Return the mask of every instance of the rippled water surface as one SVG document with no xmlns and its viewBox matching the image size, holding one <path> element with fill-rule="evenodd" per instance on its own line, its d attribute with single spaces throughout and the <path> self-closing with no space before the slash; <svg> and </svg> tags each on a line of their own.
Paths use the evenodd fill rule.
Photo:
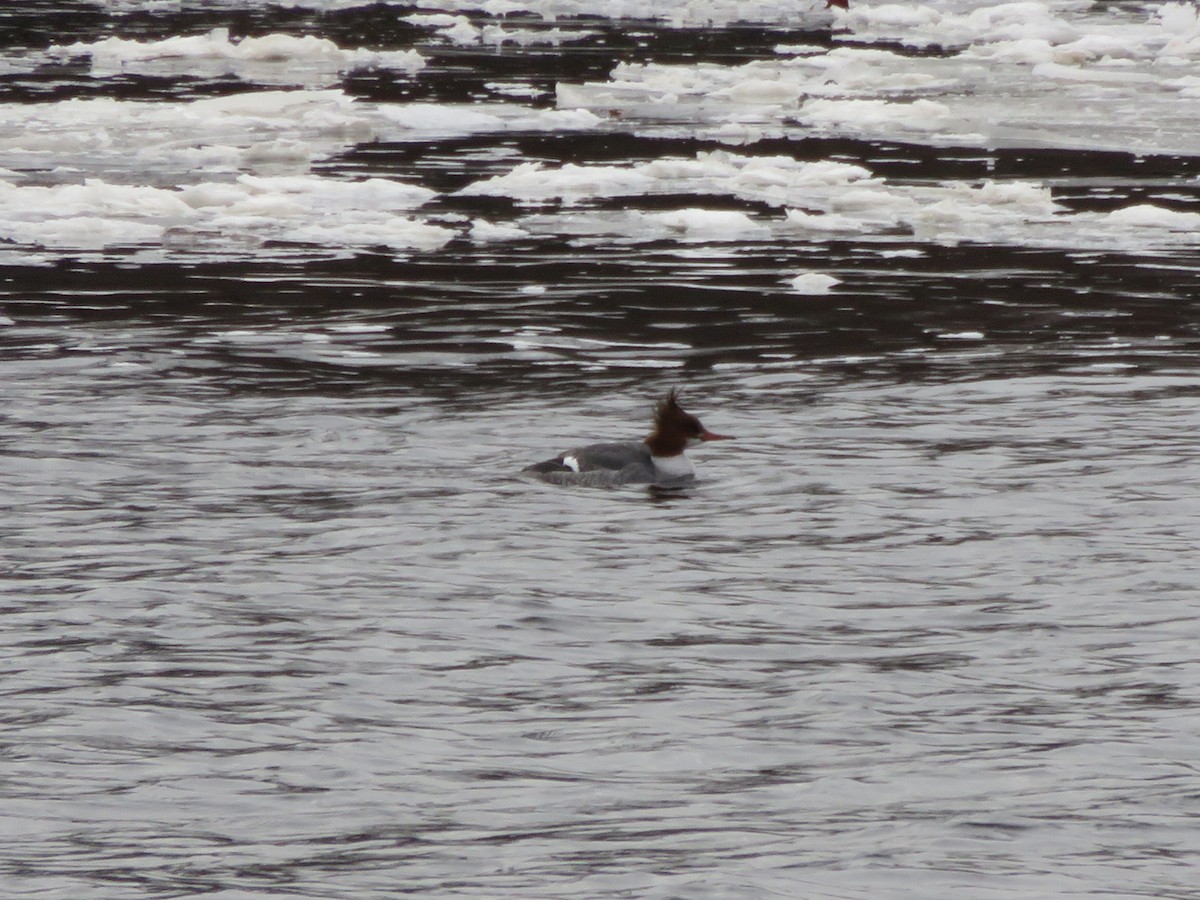
<svg viewBox="0 0 1200 900">
<path fill-rule="evenodd" d="M 307 5 L 10 3 L 0 78 L 0 603 L 3 671 L 0 893 L 7 897 L 913 897 L 1197 896 L 1198 741 L 1200 328 L 1196 152 L 1187 128 L 1200 28 L 1182 4 L 1020 4 L 954 3 L 831 12 L 799 6 L 668 3 L 659 21 L 620 5 L 531 2 L 527 11 L 310 1 Z M 565 489 L 521 479 L 522 466 L 588 440 L 638 438 L 656 399 L 674 385 L 709 427 L 739 439 L 693 451 L 700 478 L 681 491 Z M 1138 156 L 1094 135 L 1094 103 L 1139 104 Z M 987 107 L 1022 111 L 986 134 L 966 98 L 985 81 Z"/>
</svg>

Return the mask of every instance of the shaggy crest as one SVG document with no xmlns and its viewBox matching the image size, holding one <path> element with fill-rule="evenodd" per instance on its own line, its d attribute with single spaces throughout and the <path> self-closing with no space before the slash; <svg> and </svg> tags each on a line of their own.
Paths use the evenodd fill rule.
<svg viewBox="0 0 1200 900">
<path fill-rule="evenodd" d="M 679 403 L 679 395 L 677 389 L 672 388 L 664 400 L 656 407 L 654 419 L 655 429 L 646 441 L 655 455 L 665 456 L 680 453 L 686 447 L 688 439 L 704 434 L 704 429 L 698 418 L 684 410 Z"/>
</svg>

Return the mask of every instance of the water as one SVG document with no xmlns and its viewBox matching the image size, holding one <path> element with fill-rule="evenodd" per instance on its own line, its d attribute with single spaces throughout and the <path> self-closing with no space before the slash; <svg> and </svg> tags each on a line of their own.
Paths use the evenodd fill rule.
<svg viewBox="0 0 1200 900">
<path fill-rule="evenodd" d="M 126 112 L 147 143 L 140 162 L 14 128 L 0 154 L 14 188 L 93 185 L 90 196 L 9 194 L 0 301 L 3 800 L 0 879 L 5 897 L 349 896 L 826 897 L 1197 896 L 1197 614 L 1197 253 L 1183 216 L 1194 208 L 1196 159 L 1175 146 L 1142 158 L 1074 146 L 977 146 L 846 134 L 779 135 L 736 146 L 711 140 L 712 120 L 624 110 L 598 130 L 550 119 L 554 83 L 599 84 L 630 49 L 676 64 L 726 66 L 773 58 L 776 43 L 834 42 L 826 19 L 797 15 L 707 31 L 635 20 L 559 19 L 555 26 L 599 32 L 559 48 L 450 45 L 381 7 L 231 10 L 215 3 L 141 9 L 65 4 L 15 5 L 0 120 L 69 125 L 82 96 L 158 105 Z M 315 99 L 301 128 L 284 116 L 214 121 L 227 156 L 182 138 L 193 100 L 276 90 L 280 71 L 114 73 L 39 58 L 41 42 L 95 41 L 108 30 L 145 41 L 232 25 L 234 34 L 326 34 L 344 48 L 421 52 L 430 62 L 416 77 L 386 69 L 320 70 L 370 111 L 321 120 L 341 107 Z M 700 479 L 683 491 L 568 490 L 520 480 L 520 467 L 583 441 L 643 434 L 653 402 L 672 384 L 710 428 L 739 438 L 694 452 Z M 742 156 L 869 167 L 873 206 L 808 181 L 812 215 L 843 215 L 844 230 L 790 232 L 764 180 L 790 170 L 739 163 Z M 318 180 L 266 183 L 201 218 L 143 192 L 140 207 L 114 188 L 236 188 L 245 175 Z M 535 161 L 564 198 L 455 193 Z M 334 188 L 370 176 L 425 188 L 429 200 L 383 207 Z M 425 118 L 415 132 L 358 140 L 356 128 L 377 126 L 411 102 Z M 1072 12 L 1087 28 L 1138 27 L 1135 14 L 1109 3 Z M 632 188 L 637 165 L 691 159 L 694 173 Z M 838 278 L 824 294 L 790 287 L 805 272 Z M 398 217 L 450 234 L 418 247 Z M 292 142 L 284 155 L 238 155 L 260 140 Z M 485 91 L 499 123 L 463 118 Z M 472 27 L 549 27 L 471 14 Z M 1036 191 L 976 194 L 990 177 Z M 393 243 L 369 243 L 346 225 L 385 230 Z M 482 85 L 541 88 L 526 100 Z M 1151 119 L 1143 139 L 1179 142 Z M 296 238 L 320 225 L 325 243 Z"/>
</svg>

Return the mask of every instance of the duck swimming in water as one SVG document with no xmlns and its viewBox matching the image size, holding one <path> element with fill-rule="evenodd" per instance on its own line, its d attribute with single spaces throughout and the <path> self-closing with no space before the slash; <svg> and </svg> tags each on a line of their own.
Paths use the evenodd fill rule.
<svg viewBox="0 0 1200 900">
<path fill-rule="evenodd" d="M 642 441 L 599 443 L 581 447 L 560 454 L 553 458 L 527 467 L 524 471 L 550 483 L 601 486 L 636 483 L 663 484 L 676 483 L 694 478 L 695 470 L 685 452 L 687 448 L 711 441 L 731 439 L 728 435 L 717 434 L 706 429 L 697 417 L 685 411 L 679 403 L 678 392 L 673 388 L 655 409 L 653 431 Z"/>
</svg>

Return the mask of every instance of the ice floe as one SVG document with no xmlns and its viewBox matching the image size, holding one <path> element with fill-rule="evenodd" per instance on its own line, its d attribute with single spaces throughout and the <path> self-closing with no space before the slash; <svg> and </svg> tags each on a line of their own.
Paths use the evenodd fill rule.
<svg viewBox="0 0 1200 900">
<path fill-rule="evenodd" d="M 803 272 L 789 279 L 788 283 L 793 292 L 800 294 L 815 295 L 829 294 L 835 286 L 841 283 L 840 279 L 821 272 Z"/>
<path fill-rule="evenodd" d="M 363 121 L 372 124 L 379 139 L 392 140 L 427 139 L 432 137 L 461 136 L 480 133 L 514 131 L 569 131 L 593 129 L 600 124 L 601 118 L 586 110 L 530 109 L 518 103 L 432 104 L 427 103 L 381 104 L 363 109 Z"/>
<path fill-rule="evenodd" d="M 515 223 L 532 234 L 562 233 L 574 236 L 619 236 L 621 241 L 679 240 L 826 240 L 964 242 L 1066 247 L 1077 246 L 1129 249 L 1163 246 L 1200 245 L 1200 214 L 1141 204 L 1108 212 L 1075 212 L 1054 197 L 1052 186 L 1034 181 L 989 179 L 971 183 L 912 183 L 878 177 L 864 166 L 827 160 L 803 162 L 784 156 L 757 157 L 712 150 L 689 158 L 668 158 L 622 165 L 569 165 L 553 168 L 524 162 L 508 172 L 460 188 L 459 196 L 505 197 L 536 210 Z M 690 207 L 672 212 L 637 211 L 635 198 L 654 195 L 725 197 L 776 209 L 770 214 Z M 618 211 L 607 208 L 617 198 L 629 198 Z"/>
<path fill-rule="evenodd" d="M 374 136 L 374 129 L 352 99 L 339 90 L 314 91 L 262 91 L 173 103 L 94 98 L 71 99 L 53 103 L 0 103 L 0 166 L 24 172 L 71 169 L 86 174 L 102 174 L 109 179 L 122 171 L 141 177 L 160 173 L 165 182 L 206 172 L 307 170 L 310 160 Z"/>
<path fill-rule="evenodd" d="M 846 43 L 828 50 L 808 45 L 778 46 L 779 58 L 734 65 L 631 63 L 617 64 L 607 80 L 558 84 L 559 108 L 582 108 L 678 134 L 682 122 L 698 137 L 744 144 L 766 137 L 817 135 L 894 138 L 937 145 L 1018 146 L 1128 150 L 1138 153 L 1200 153 L 1200 102 L 1200 17 L 1191 3 L 1093 5 L 1090 1 L 983 3 L 972 0 L 945 0 L 929 4 L 853 3 L 849 12 L 838 11 L 835 38 Z M 941 48 L 941 53 L 914 53 L 892 49 L 896 43 L 916 48 Z"/>
<path fill-rule="evenodd" d="M 250 171 L 261 174 L 303 174 L 312 161 L 373 140 L 401 141 L 492 132 L 589 130 L 597 127 L 601 119 L 587 110 L 532 109 L 521 103 L 440 104 L 424 103 L 382 104 L 356 101 L 341 90 L 265 90 L 180 102 L 164 103 L 103 98 L 72 99 L 53 103 L 0 103 L 0 168 L 21 172 L 69 170 L 110 179 L 122 172 L 143 179 L 150 173 L 169 183 L 206 174 Z"/>
<path fill-rule="evenodd" d="M 275 34 L 237 39 L 224 29 L 151 41 L 109 37 L 0 61 L 0 72 L 29 73 L 38 61 L 89 58 L 92 77 L 132 72 L 176 77 L 228 75 L 261 85 L 303 87 L 170 101 L 132 101 L 99 97 L 0 104 L 0 238 L 19 246 L 62 250 L 140 247 L 237 253 L 264 246 L 387 247 L 398 253 L 436 249 L 458 235 L 479 243 L 524 240 L 548 234 L 605 241 L 675 241 L 688 245 L 737 241 L 975 242 L 1117 249 L 1200 245 L 1200 214 L 1146 201 L 1100 212 L 1075 211 L 1057 197 L 1055 183 L 998 179 L 943 183 L 882 177 L 865 165 L 755 153 L 753 145 L 767 138 L 845 137 L 941 146 L 1082 148 L 1149 154 L 1200 154 L 1200 16 L 1192 3 L 1098 4 L 1083 0 L 855 2 L 848 11 L 826 11 L 822 0 L 785 4 L 760 0 L 667 0 L 651 9 L 630 0 L 422 0 L 396 9 L 396 17 L 427 28 L 426 44 L 454 55 L 447 42 L 516 53 L 588 36 L 573 16 L 651 21 L 682 28 L 719 28 L 744 21 L 799 27 L 834 24 L 831 43 L 778 43 L 773 57 L 734 64 L 626 61 L 594 80 L 557 83 L 554 109 L 534 105 L 544 87 L 488 81 L 493 103 L 371 102 L 330 87 L 355 68 L 385 68 L 418 77 L 427 61 L 417 49 L 381 51 L 341 46 L 323 37 Z M 372 142 L 422 142 L 487 134 L 588 132 L 720 141 L 743 149 L 613 164 L 519 162 L 507 173 L 477 179 L 456 191 L 456 199 L 507 198 L 520 210 L 511 222 L 490 208 L 442 218 L 421 212 L 439 194 L 424 185 L 315 176 L 313 165 Z M 640 208 L 636 198 L 679 195 L 678 209 Z M 345 0 L 291 0 L 319 10 L 366 4 Z"/>
<path fill-rule="evenodd" d="M 782 4 L 774 0 L 667 0 L 649 7 L 641 0 L 498 0 L 416 0 L 417 9 L 438 13 L 481 12 L 498 17 L 513 13 L 526 13 L 549 21 L 570 16 L 585 16 L 614 19 L 655 20 L 677 27 L 719 27 L 738 22 L 788 22 L 800 16 L 816 22 L 829 22 L 832 17 L 826 10 L 824 0 L 803 0 Z M 306 4 L 320 5 L 331 0 L 302 0 Z"/>
<path fill-rule="evenodd" d="M 380 51 L 340 48 L 331 40 L 310 35 L 273 34 L 231 40 L 228 28 L 216 28 L 204 34 L 169 37 L 161 40 L 142 41 L 111 37 L 94 42 L 51 46 L 47 52 L 50 57 L 68 58 L 85 56 L 91 59 L 92 74 L 98 77 L 127 72 L 162 75 L 214 76 L 231 73 L 246 80 L 276 84 L 328 85 L 337 81 L 342 73 L 359 68 L 388 68 L 415 74 L 425 66 L 424 58 L 416 50 Z"/>
<path fill-rule="evenodd" d="M 354 182 L 316 177 L 258 178 L 245 176 L 232 183 L 203 183 L 179 189 L 111 184 L 93 179 L 79 185 L 17 186 L 0 181 L 0 239 L 19 246 L 90 250 L 156 247 L 175 251 L 204 250 L 240 255 L 250 249 L 259 255 L 264 244 L 312 244 L 325 248 L 384 247 L 399 251 L 435 249 L 454 237 L 457 231 L 408 216 L 434 194 L 427 189 L 378 179 Z"/>
</svg>

